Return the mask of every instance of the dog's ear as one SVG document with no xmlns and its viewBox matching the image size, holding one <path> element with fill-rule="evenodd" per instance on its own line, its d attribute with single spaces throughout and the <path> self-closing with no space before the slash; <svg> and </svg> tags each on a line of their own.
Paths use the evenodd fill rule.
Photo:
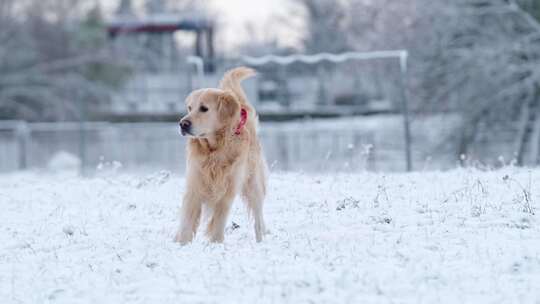
<svg viewBox="0 0 540 304">
<path fill-rule="evenodd" d="M 199 98 L 202 92 L 199 90 L 200 91 L 195 91 L 191 93 L 185 98 L 184 102 L 186 106 L 193 100 Z"/>
<path fill-rule="evenodd" d="M 234 95 L 230 93 L 225 91 L 225 92 L 219 94 L 218 99 L 218 104 L 217 109 L 220 116 L 223 120 L 230 119 L 240 112 L 240 104 L 237 100 Z"/>
</svg>

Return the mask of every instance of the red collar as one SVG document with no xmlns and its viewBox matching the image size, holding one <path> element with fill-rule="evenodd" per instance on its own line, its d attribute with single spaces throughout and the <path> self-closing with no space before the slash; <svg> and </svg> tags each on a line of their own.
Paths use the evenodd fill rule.
<svg viewBox="0 0 540 304">
<path fill-rule="evenodd" d="M 247 113 L 246 109 L 242 108 L 240 112 L 240 121 L 237 126 L 235 130 L 235 134 L 238 135 L 240 135 L 242 130 L 245 125 L 247 121 Z"/>
</svg>

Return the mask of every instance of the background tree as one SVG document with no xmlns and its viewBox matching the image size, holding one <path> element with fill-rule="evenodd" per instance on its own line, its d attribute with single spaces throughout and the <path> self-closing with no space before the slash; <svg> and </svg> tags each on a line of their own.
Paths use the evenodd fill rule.
<svg viewBox="0 0 540 304">
<path fill-rule="evenodd" d="M 524 11 L 525 10 L 531 14 L 535 19 L 540 20 L 540 1 L 538 0 L 521 0 L 517 2 L 523 7 Z"/>
<path fill-rule="evenodd" d="M 124 71 L 107 48 L 104 26 L 99 6 L 92 1 L 79 0 L 71 1 L 56 0 L 32 1 L 3 0 L 0 5 L 0 118 L 35 120 L 66 120 L 78 118 L 81 103 L 89 109 L 98 108 L 101 103 L 107 102 L 109 94 L 121 81 Z"/>
<path fill-rule="evenodd" d="M 345 51 L 349 49 L 347 41 L 346 25 L 347 3 L 343 1 L 311 0 L 296 0 L 299 5 L 299 9 L 296 13 L 303 16 L 305 24 L 305 30 L 303 42 L 303 47 L 306 53 L 315 53 L 324 52 L 337 53 Z"/>
<path fill-rule="evenodd" d="M 474 153 L 471 149 L 480 134 L 494 139 L 501 136 L 501 129 L 512 129 L 521 120 L 516 143 L 516 149 L 518 161 L 523 158 L 528 140 L 531 120 L 536 120 L 535 114 L 538 110 L 538 88 L 540 81 L 540 76 L 537 71 L 540 63 L 540 27 L 534 19 L 516 3 L 505 1 L 488 1 L 462 0 L 450 2 L 442 1 L 423 1 L 418 20 L 417 45 L 415 49 L 422 61 L 417 63 L 416 73 L 421 80 L 421 89 L 417 92 L 425 102 L 424 107 L 440 110 L 449 110 L 459 113 L 462 121 L 455 133 L 456 151 L 458 156 Z"/>
<path fill-rule="evenodd" d="M 503 134 L 512 134 L 508 140 L 514 141 L 512 148 L 519 163 L 523 163 L 527 154 L 532 154 L 536 163 L 540 142 L 539 103 L 540 71 L 540 27 L 538 23 L 540 0 L 522 0 L 518 2 L 511 0 L 459 0 L 453 1 L 435 0 L 387 1 L 352 0 L 344 1 L 298 1 L 304 12 L 305 28 L 303 47 L 307 53 L 327 51 L 338 52 L 349 50 L 369 51 L 374 50 L 407 48 L 411 55 L 411 74 L 409 86 L 414 108 L 421 112 L 450 112 L 458 115 L 463 123 L 457 124 L 450 141 L 445 138 L 444 143 L 451 143 L 457 158 L 462 159 L 461 155 L 474 154 L 482 140 L 492 140 L 504 141 Z M 399 81 L 391 76 L 396 73 L 388 67 L 377 67 L 371 72 L 375 79 L 383 76 L 382 83 Z"/>
</svg>

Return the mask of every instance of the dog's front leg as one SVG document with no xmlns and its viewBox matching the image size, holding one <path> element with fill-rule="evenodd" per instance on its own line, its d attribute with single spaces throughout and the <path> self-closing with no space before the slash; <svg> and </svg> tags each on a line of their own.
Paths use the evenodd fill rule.
<svg viewBox="0 0 540 304">
<path fill-rule="evenodd" d="M 235 192 L 228 192 L 224 197 L 217 201 L 213 206 L 213 213 L 211 219 L 208 224 L 207 231 L 206 233 L 209 238 L 211 242 L 216 242 L 221 243 L 224 239 L 224 232 L 227 218 L 233 202 L 235 196 Z"/>
<path fill-rule="evenodd" d="M 181 211 L 181 222 L 180 227 L 175 237 L 175 241 L 183 245 L 191 242 L 196 232 L 199 225 L 201 214 L 202 202 L 202 198 L 198 195 L 188 190 L 184 197 L 183 203 Z"/>
</svg>

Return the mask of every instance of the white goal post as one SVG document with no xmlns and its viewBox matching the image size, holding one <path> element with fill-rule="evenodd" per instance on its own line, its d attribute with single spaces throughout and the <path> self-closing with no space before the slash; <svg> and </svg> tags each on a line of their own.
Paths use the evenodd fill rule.
<svg viewBox="0 0 540 304">
<path fill-rule="evenodd" d="M 409 110 L 407 94 L 408 50 L 388 50 L 386 51 L 362 52 L 348 52 L 337 54 L 325 53 L 321 53 L 309 55 L 298 54 L 285 56 L 269 55 L 258 57 L 244 56 L 238 59 L 239 61 L 251 66 L 262 66 L 272 63 L 285 66 L 298 62 L 309 64 L 313 64 L 325 61 L 335 63 L 341 63 L 350 60 L 358 60 L 360 61 L 382 59 L 397 59 L 399 63 L 401 80 L 399 85 L 401 98 L 401 110 L 403 118 L 404 140 L 404 151 L 407 171 L 412 171 L 411 140 Z M 194 56 L 187 57 L 187 62 L 195 66 L 197 77 L 200 82 L 204 78 L 204 63 L 202 58 Z"/>
</svg>

